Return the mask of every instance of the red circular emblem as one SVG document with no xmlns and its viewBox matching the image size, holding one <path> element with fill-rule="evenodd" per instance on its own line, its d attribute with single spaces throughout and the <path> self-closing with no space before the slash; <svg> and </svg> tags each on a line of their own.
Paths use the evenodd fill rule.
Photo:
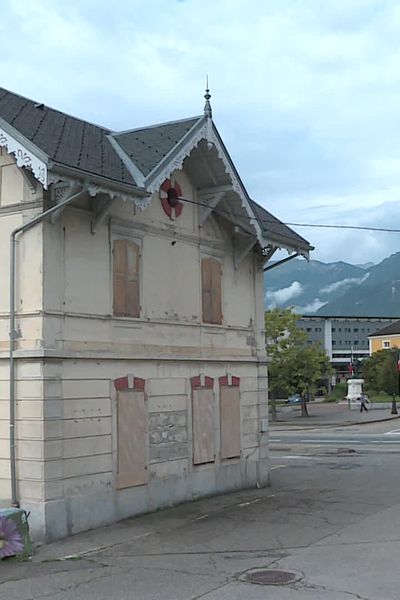
<svg viewBox="0 0 400 600">
<path fill-rule="evenodd" d="M 161 186 L 159 194 L 161 203 L 164 211 L 172 221 L 178 218 L 181 214 L 183 209 L 183 205 L 180 199 L 182 197 L 182 193 L 181 189 L 179 185 L 176 181 L 172 183 L 170 179 L 166 179 Z"/>
</svg>

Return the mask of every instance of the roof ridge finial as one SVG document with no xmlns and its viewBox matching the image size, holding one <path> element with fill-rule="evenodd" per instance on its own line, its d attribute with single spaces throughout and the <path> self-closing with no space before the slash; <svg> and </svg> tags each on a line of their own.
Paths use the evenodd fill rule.
<svg viewBox="0 0 400 600">
<path fill-rule="evenodd" d="M 209 89 L 208 78 L 208 74 L 206 77 L 206 88 L 204 97 L 206 101 L 205 104 L 204 109 L 204 115 L 211 119 L 212 117 L 212 110 L 210 102 L 211 95 Z"/>
</svg>

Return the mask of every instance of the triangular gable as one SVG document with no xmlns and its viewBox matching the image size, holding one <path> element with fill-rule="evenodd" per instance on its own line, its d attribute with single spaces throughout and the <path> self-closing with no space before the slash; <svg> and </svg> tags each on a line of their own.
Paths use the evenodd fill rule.
<svg viewBox="0 0 400 600">
<path fill-rule="evenodd" d="M 220 177 L 220 185 L 214 185 L 209 188 L 198 185 L 202 213 L 205 218 L 214 211 L 229 218 L 255 237 L 254 243 L 258 242 L 261 248 L 283 248 L 307 257 L 311 247 L 308 242 L 251 200 L 220 136 L 210 116 L 206 114 L 202 116 L 171 122 L 112 135 L 114 144 L 120 148 L 120 154 L 128 169 L 132 169 L 137 182 L 140 173 L 140 183 L 150 193 L 154 193 L 173 172 L 182 168 L 184 161 L 196 151 L 201 154 L 202 162 L 219 160 L 223 166 L 223 178 Z M 243 241 L 244 246 L 251 248 L 251 241 Z"/>
</svg>

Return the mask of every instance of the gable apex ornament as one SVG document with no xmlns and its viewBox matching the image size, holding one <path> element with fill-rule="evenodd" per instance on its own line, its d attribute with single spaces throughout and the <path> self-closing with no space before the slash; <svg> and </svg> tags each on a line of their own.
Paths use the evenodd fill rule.
<svg viewBox="0 0 400 600">
<path fill-rule="evenodd" d="M 204 97 L 206 101 L 204 108 L 204 114 L 207 118 L 212 119 L 212 110 L 210 102 L 211 96 L 210 91 L 208 85 L 208 77 L 207 75 L 206 88 Z"/>
<path fill-rule="evenodd" d="M 211 150 L 213 146 L 212 137 L 212 110 L 210 102 L 211 96 L 208 83 L 208 75 L 206 81 L 206 88 L 204 97 L 206 101 L 204 108 L 204 114 L 207 119 L 207 131 L 206 135 L 207 141 L 207 146 L 208 150 Z"/>
</svg>

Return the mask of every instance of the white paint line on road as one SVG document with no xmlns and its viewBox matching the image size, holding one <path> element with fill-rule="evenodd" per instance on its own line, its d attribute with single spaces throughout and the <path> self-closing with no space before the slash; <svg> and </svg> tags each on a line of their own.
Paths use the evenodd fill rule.
<svg viewBox="0 0 400 600">
<path fill-rule="evenodd" d="M 317 439 L 301 439 L 300 442 L 303 443 L 316 443 L 333 444 L 333 445 L 346 443 L 347 444 L 355 444 L 357 443 L 354 439 L 350 440 L 337 440 L 333 439 L 329 440 L 323 439 L 325 440 Z"/>
<path fill-rule="evenodd" d="M 400 435 L 400 429 L 394 429 L 396 430 L 392 430 L 388 432 L 385 432 L 384 435 Z"/>
<path fill-rule="evenodd" d="M 236 506 L 240 507 L 244 507 L 258 502 L 262 499 L 261 498 L 257 498 L 256 499 L 249 501 L 240 503 Z"/>
<path fill-rule="evenodd" d="M 270 471 L 278 469 L 287 467 L 289 465 L 276 465 L 272 467 L 271 466 Z"/>
<path fill-rule="evenodd" d="M 321 457 L 317 456 L 296 455 L 295 455 L 286 455 L 281 458 L 288 459 L 293 459 L 312 460 L 321 460 Z"/>
</svg>

